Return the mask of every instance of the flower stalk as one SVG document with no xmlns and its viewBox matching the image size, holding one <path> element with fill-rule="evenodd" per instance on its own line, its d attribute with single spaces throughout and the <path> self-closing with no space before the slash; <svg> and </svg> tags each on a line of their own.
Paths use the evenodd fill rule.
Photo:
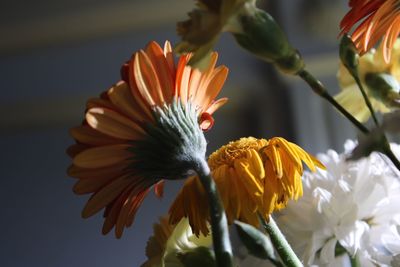
<svg viewBox="0 0 400 267">
<path fill-rule="evenodd" d="M 329 94 L 323 84 L 317 79 L 309 72 L 307 70 L 303 69 L 297 75 L 305 81 L 311 88 L 315 93 L 325 99 L 331 104 L 341 113 L 351 122 L 352 122 L 355 127 L 365 134 L 369 133 L 369 130 L 345 109 Z"/>
<path fill-rule="evenodd" d="M 357 84 L 360 91 L 363 97 L 365 103 L 368 108 L 371 115 L 376 126 L 380 126 L 379 125 L 375 112 L 367 94 L 362 84 L 360 79 L 358 65 L 359 67 L 359 55 L 356 47 L 349 35 L 344 35 L 341 41 L 340 46 L 340 58 L 343 64 L 349 72 Z"/>
<path fill-rule="evenodd" d="M 284 236 L 280 230 L 271 215 L 268 224 L 260 214 L 259 218 L 264 228 L 269 235 L 272 243 L 277 251 L 285 266 L 290 267 L 302 267 L 303 265 L 294 252 Z"/>
<path fill-rule="evenodd" d="M 361 82 L 357 72 L 356 73 L 352 74 L 352 75 L 358 86 L 361 92 L 365 102 L 370 112 L 374 122 L 376 126 L 379 126 L 378 120 L 377 119 L 376 114 L 371 103 Z"/>
<path fill-rule="evenodd" d="M 213 243 L 217 265 L 219 267 L 233 267 L 232 250 L 230 241 L 229 236 L 228 225 L 226 215 L 218 191 L 217 187 L 214 181 L 211 176 L 210 169 L 205 159 L 201 159 L 196 162 L 195 172 L 196 171 L 205 190 L 207 195 L 210 209 L 211 226 Z"/>
<path fill-rule="evenodd" d="M 360 261 L 358 256 L 357 255 L 353 255 L 355 256 L 350 257 L 350 262 L 352 267 L 361 267 Z"/>
</svg>

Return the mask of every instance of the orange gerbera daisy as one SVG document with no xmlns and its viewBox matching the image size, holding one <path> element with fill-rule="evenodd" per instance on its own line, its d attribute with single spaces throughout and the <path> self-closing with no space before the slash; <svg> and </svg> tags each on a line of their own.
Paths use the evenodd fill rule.
<svg viewBox="0 0 400 267">
<path fill-rule="evenodd" d="M 381 45 L 383 48 L 384 61 L 389 62 L 390 60 L 392 48 L 400 32 L 400 0 L 350 0 L 349 5 L 351 9 L 342 20 L 340 26 L 342 30 L 341 34 L 349 32 L 353 27 L 355 25 L 361 22 L 356 28 L 352 35 L 353 42 L 355 43 L 360 53 L 363 54 L 367 52 L 383 37 Z"/>
<path fill-rule="evenodd" d="M 71 134 L 77 142 L 67 150 L 74 160 L 68 171 L 68 175 L 80 179 L 73 188 L 76 194 L 92 194 L 82 213 L 83 218 L 91 216 L 105 208 L 103 234 L 107 233 L 115 226 L 116 237 L 121 237 L 124 227 L 130 226 L 133 222 L 135 214 L 151 187 L 155 184 L 155 191 L 158 196 L 162 195 L 163 179 L 176 179 L 185 178 L 192 170 L 193 162 L 198 157 L 205 157 L 206 143 L 202 130 L 210 129 L 213 123 L 211 115 L 228 100 L 224 98 L 213 101 L 220 91 L 227 76 L 228 70 L 225 66 L 215 67 L 217 54 L 213 53 L 211 62 L 203 73 L 187 65 L 191 55 L 182 55 L 176 67 L 170 43 L 166 42 L 163 50 L 156 42 L 150 42 L 146 48 L 135 53 L 122 69 L 122 80 L 101 95 L 102 96 L 88 100 L 85 120 L 82 125 L 72 129 Z"/>
</svg>

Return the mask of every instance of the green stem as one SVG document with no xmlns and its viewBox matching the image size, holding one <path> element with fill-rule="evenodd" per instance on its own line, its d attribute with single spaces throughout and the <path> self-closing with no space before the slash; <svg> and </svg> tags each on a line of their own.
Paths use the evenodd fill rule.
<svg viewBox="0 0 400 267">
<path fill-rule="evenodd" d="M 361 92 L 365 102 L 370 112 L 376 126 L 379 126 L 379 124 L 374 110 L 372 105 L 360 80 L 357 72 L 353 73 L 349 70 L 357 84 Z"/>
<path fill-rule="evenodd" d="M 382 152 L 389 158 L 399 171 L 400 171 L 400 162 L 395 155 L 391 149 L 390 146 L 389 142 L 388 142 L 386 137 L 384 135 L 384 142 L 382 149 L 383 150 Z"/>
<path fill-rule="evenodd" d="M 232 250 L 230 242 L 229 235 L 227 220 L 223 206 L 215 183 L 211 176 L 209 167 L 207 163 L 204 159 L 200 159 L 197 163 L 195 170 L 199 176 L 201 182 L 206 192 L 208 198 L 210 210 L 211 225 L 213 244 L 217 265 L 219 267 L 233 267 Z"/>
<path fill-rule="evenodd" d="M 361 267 L 360 263 L 359 258 L 357 255 L 351 256 L 349 254 L 351 265 L 353 267 Z"/>
<path fill-rule="evenodd" d="M 269 222 L 267 223 L 262 216 L 259 216 L 262 224 L 264 228 L 269 235 L 272 243 L 277 251 L 285 266 L 290 267 L 301 267 L 303 266 L 301 262 L 296 255 L 292 249 L 282 233 L 271 216 Z"/>
<path fill-rule="evenodd" d="M 298 76 L 302 78 L 305 82 L 307 82 L 313 91 L 320 96 L 325 99 L 331 104 L 362 132 L 366 134 L 370 131 L 361 123 L 355 118 L 345 109 L 329 94 L 323 84 L 318 80 L 310 73 L 307 70 L 303 69 L 298 74 Z"/>
</svg>

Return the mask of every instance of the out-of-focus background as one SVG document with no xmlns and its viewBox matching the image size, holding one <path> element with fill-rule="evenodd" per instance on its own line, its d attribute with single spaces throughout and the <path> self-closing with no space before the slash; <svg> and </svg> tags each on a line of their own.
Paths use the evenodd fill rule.
<svg viewBox="0 0 400 267">
<path fill-rule="evenodd" d="M 103 237 L 100 232 L 103 221 L 101 215 L 84 220 L 79 216 L 88 196 L 75 196 L 71 189 L 75 181 L 64 173 L 70 162 L 64 151 L 73 141 L 68 132 L 69 128 L 81 123 L 86 99 L 99 94 L 119 79 L 120 66 L 135 51 L 145 46 L 148 41 L 155 40 L 162 43 L 167 39 L 174 43 L 178 41 L 175 31 L 175 21 L 186 19 L 186 13 L 194 7 L 193 0 L 114 0 L 34 1 L 14 0 L 0 3 L 0 143 L 2 151 L 0 158 L 1 170 L 0 201 L 3 207 L 0 217 L 1 236 L 0 265 L 7 267 L 44 266 L 59 267 L 82 266 L 139 266 L 145 259 L 144 247 L 152 231 L 152 224 L 166 212 L 180 186 L 181 182 L 168 182 L 164 199 L 159 200 L 150 195 L 140 209 L 133 226 L 126 231 L 122 239 L 118 240 L 111 234 Z M 260 137 L 284 136 L 314 153 L 333 148 L 341 150 L 345 138 L 355 138 L 355 132 L 346 120 L 317 96 L 298 78 L 281 75 L 271 65 L 259 61 L 237 46 L 229 35 L 225 34 L 217 46 L 220 56 L 219 63 L 230 67 L 230 75 L 221 95 L 230 97 L 230 103 L 217 112 L 215 126 L 207 135 L 210 152 L 231 140 L 250 135 Z M 308 68 L 327 85 L 332 93 L 338 92 L 335 75 L 337 68 L 338 23 L 347 10 L 346 1 L 314 0 L 267 0 L 258 3 L 274 15 L 287 32 L 290 40 L 303 54 Z"/>
</svg>

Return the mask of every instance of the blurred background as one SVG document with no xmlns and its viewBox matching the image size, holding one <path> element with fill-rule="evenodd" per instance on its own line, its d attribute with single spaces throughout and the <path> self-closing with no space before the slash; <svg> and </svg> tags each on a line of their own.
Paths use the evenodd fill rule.
<svg viewBox="0 0 400 267">
<path fill-rule="evenodd" d="M 1 235 L 0 264 L 7 267 L 38 266 L 64 267 L 75 266 L 139 266 L 145 259 L 145 245 L 152 232 L 152 224 L 166 212 L 182 182 L 167 182 L 164 199 L 157 200 L 150 194 L 139 211 L 133 226 L 127 230 L 119 241 L 111 233 L 107 236 L 101 235 L 102 219 L 100 215 L 84 220 L 79 216 L 88 196 L 77 196 L 72 193 L 73 179 L 66 176 L 65 171 L 71 162 L 64 151 L 73 141 L 67 130 L 82 121 L 86 99 L 97 95 L 119 80 L 120 65 L 151 39 L 162 43 L 167 39 L 176 44 L 175 22 L 186 19 L 186 13 L 194 7 L 193 0 L 115 0 L 31 1 L 15 0 L 0 2 L 0 117 L 1 173 L 0 200 L 4 208 L 0 216 Z M 329 147 L 341 151 L 345 139 L 356 137 L 355 132 L 347 121 L 325 102 L 318 98 L 299 78 L 280 75 L 272 66 L 259 61 L 237 46 L 229 35 L 225 34 L 217 46 L 220 56 L 219 64 L 226 64 L 230 69 L 230 74 L 221 95 L 230 97 L 230 103 L 217 112 L 215 127 L 205 135 L 209 142 L 209 153 L 229 141 L 245 136 L 265 137 L 282 136 L 299 144 L 312 153 L 325 152 Z M 340 20 L 347 10 L 346 1 L 316 0 L 267 0 L 258 4 L 273 14 L 288 34 L 290 41 L 304 56 L 308 69 L 324 82 L 333 94 L 339 91 L 335 77 L 338 64 L 337 47 Z"/>
</svg>

